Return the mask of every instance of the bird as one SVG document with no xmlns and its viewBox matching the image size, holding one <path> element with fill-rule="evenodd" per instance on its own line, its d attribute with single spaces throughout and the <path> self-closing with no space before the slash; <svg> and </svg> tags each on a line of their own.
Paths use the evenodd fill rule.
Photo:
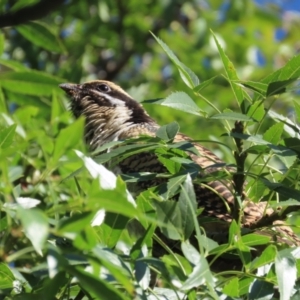
<svg viewBox="0 0 300 300">
<path fill-rule="evenodd" d="M 84 137 L 89 149 L 93 151 L 110 142 L 135 138 L 145 135 L 154 137 L 160 126 L 146 111 L 140 103 L 135 100 L 119 86 L 112 82 L 101 80 L 94 80 L 82 84 L 64 83 L 59 85 L 70 98 L 70 109 L 75 118 L 85 117 L 85 130 Z M 226 237 L 220 224 L 225 224 L 224 229 L 228 233 L 228 228 L 233 219 L 232 212 L 234 208 L 234 191 L 231 179 L 226 178 L 225 180 L 214 180 L 204 183 L 195 183 L 194 188 L 198 207 L 204 208 L 201 217 L 205 216 L 216 220 L 216 222 L 203 223 L 203 226 L 208 236 L 213 238 L 218 242 L 222 243 Z M 173 141 L 174 143 L 183 142 L 191 142 L 199 154 L 189 153 L 190 158 L 200 167 L 199 178 L 209 174 L 220 169 L 224 162 L 212 152 L 182 133 L 177 133 Z M 126 158 L 118 164 L 118 171 L 122 174 L 141 172 L 164 173 L 167 169 L 159 161 L 154 153 L 138 153 Z M 267 206 L 266 202 L 255 203 L 245 197 L 242 207 L 242 213 L 241 226 L 247 228 L 256 228 L 261 221 L 270 219 L 271 226 L 277 212 Z M 283 225 L 276 219 L 276 226 L 282 226 L 283 241 L 291 245 L 300 245 L 300 241 L 290 228 Z M 149 180 L 148 186 L 141 182 L 140 188 L 144 189 L 159 183 L 161 179 Z M 232 168 L 226 168 L 231 172 Z"/>
</svg>

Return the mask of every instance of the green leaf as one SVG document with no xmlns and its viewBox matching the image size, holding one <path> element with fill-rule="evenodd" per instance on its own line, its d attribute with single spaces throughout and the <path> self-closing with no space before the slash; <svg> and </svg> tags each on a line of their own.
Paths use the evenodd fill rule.
<svg viewBox="0 0 300 300">
<path fill-rule="evenodd" d="M 60 289 L 68 284 L 68 279 L 65 272 L 58 272 L 54 277 L 50 279 L 50 278 L 44 282 L 42 292 L 39 294 L 40 298 L 40 299 L 47 300 L 51 300 L 55 299 L 57 292 L 58 294 Z"/>
<path fill-rule="evenodd" d="M 270 263 L 274 262 L 275 256 L 276 258 L 277 251 L 276 247 L 273 245 L 269 245 L 262 253 L 259 257 L 255 258 L 251 264 L 250 269 L 253 270 Z"/>
<path fill-rule="evenodd" d="M 186 180 L 186 175 L 179 175 L 169 179 L 167 183 L 167 191 L 163 194 L 160 195 L 166 199 L 169 199 L 176 195 L 180 187 L 180 184 Z"/>
<path fill-rule="evenodd" d="M 267 97 L 279 94 L 285 93 L 286 91 L 286 86 L 295 81 L 295 79 L 291 78 L 293 79 L 290 79 L 282 81 L 277 81 L 269 83 L 268 88 L 266 94 Z"/>
<path fill-rule="evenodd" d="M 249 247 L 255 246 L 268 244 L 269 243 L 271 238 L 268 236 L 266 236 L 258 234 L 252 233 L 254 234 L 248 234 L 241 237 L 243 244 Z"/>
<path fill-rule="evenodd" d="M 241 233 L 240 229 L 235 220 L 233 220 L 230 225 L 229 232 L 229 244 L 234 245 L 236 240 L 240 237 Z"/>
<path fill-rule="evenodd" d="M 226 72 L 227 77 L 231 86 L 233 92 L 238 103 L 241 104 L 244 99 L 244 96 L 242 87 L 234 82 L 235 81 L 239 80 L 235 69 L 233 64 L 226 55 L 223 49 L 219 43 L 215 35 L 213 33 L 213 37 L 214 39 L 216 44 Z"/>
<path fill-rule="evenodd" d="M 196 214 L 197 206 L 196 196 L 195 193 L 192 181 L 190 176 L 187 176 L 185 181 L 183 185 L 182 186 L 182 190 L 179 197 L 178 202 L 180 212 L 181 216 L 181 227 L 182 225 L 181 231 L 183 232 L 184 238 L 186 241 L 191 235 L 195 227 L 194 221 L 192 217 L 193 214 Z M 193 210 L 191 210 L 189 203 L 190 203 L 193 208 Z"/>
<path fill-rule="evenodd" d="M 300 77 L 300 55 L 298 54 L 289 60 L 284 66 L 273 73 L 269 75 L 262 80 L 262 83 L 264 83 L 268 84 L 274 82 L 286 81 L 290 81 L 289 83 L 296 80 Z"/>
<path fill-rule="evenodd" d="M 260 102 L 258 101 L 249 106 L 249 108 L 247 112 L 247 116 L 248 116 L 256 121 L 261 121 L 263 118 L 265 114 L 265 112 L 263 104 Z"/>
<path fill-rule="evenodd" d="M 110 152 L 99 155 L 95 157 L 95 161 L 98 163 L 104 163 L 115 158 L 114 163 L 122 154 L 122 159 L 123 159 L 137 153 L 145 152 L 149 152 L 159 147 L 160 146 L 156 143 L 150 143 L 150 142 L 146 144 L 142 144 L 126 145 L 122 146 L 112 149 Z"/>
<path fill-rule="evenodd" d="M 161 155 L 158 155 L 158 159 L 167 169 L 171 174 L 176 174 L 180 171 L 181 167 L 181 164 L 178 162 L 177 162 L 171 158 L 167 158 Z"/>
<path fill-rule="evenodd" d="M 247 153 L 256 154 L 256 155 L 259 154 L 266 154 L 270 153 L 270 147 L 266 145 L 255 145 L 253 146 L 252 146 L 246 149 Z M 249 198 L 251 199 L 250 195 Z"/>
<path fill-rule="evenodd" d="M 297 271 L 295 258 L 291 255 L 285 254 L 284 256 L 279 252 L 276 257 L 275 260 L 275 267 L 276 273 L 280 295 L 280 299 L 283 300 L 289 300 L 292 295 L 292 294 L 297 277 Z"/>
<path fill-rule="evenodd" d="M 223 289 L 223 293 L 231 297 L 236 297 L 240 296 L 239 291 L 239 279 L 236 277 L 230 280 L 225 284 Z"/>
<path fill-rule="evenodd" d="M 32 70 L 27 71 L 11 72 L 0 73 L 0 83 L 2 87 L 8 90 L 13 92 L 27 95 L 46 96 L 52 95 L 53 90 L 58 90 L 58 85 L 65 80 L 47 74 L 43 72 Z"/>
<path fill-rule="evenodd" d="M 26 6 L 30 6 L 40 1 L 38 0 L 18 0 L 18 2 L 14 3 L 12 7 L 11 6 L 11 11 L 15 12 L 16 11 Z"/>
<path fill-rule="evenodd" d="M 92 249 L 96 246 L 98 241 L 98 237 L 93 227 L 89 226 L 86 226 L 84 229 L 79 232 L 77 232 L 73 241 L 73 246 L 80 250 L 82 250 L 87 251 Z"/>
<path fill-rule="evenodd" d="M 259 180 L 255 180 L 250 186 L 250 190 L 247 194 L 250 200 L 251 199 L 259 199 L 269 192 L 265 185 L 260 181 Z"/>
<path fill-rule="evenodd" d="M 142 289 L 145 290 L 149 288 L 151 277 L 150 270 L 147 264 L 142 260 L 137 259 L 135 262 L 134 267 L 134 274 L 137 282 Z M 144 250 L 147 250 L 147 247 L 143 247 L 141 253 L 142 256 L 146 256 L 146 253 L 144 254 L 143 252 L 147 252 Z"/>
<path fill-rule="evenodd" d="M 186 291 L 192 289 L 201 285 L 206 282 L 207 285 L 213 287 L 215 286 L 214 278 L 210 270 L 207 260 L 203 257 L 201 256 L 199 261 L 195 262 L 196 264 L 192 272 L 188 277 L 181 287 L 181 290 Z"/>
<path fill-rule="evenodd" d="M 250 247 L 249 247 L 245 244 L 243 242 L 242 238 L 239 238 L 237 235 L 236 237 L 235 244 L 237 248 L 237 251 L 245 269 L 247 272 L 249 269 L 249 267 L 251 262 L 251 258 Z"/>
<path fill-rule="evenodd" d="M 300 140 L 297 138 L 292 137 L 290 138 L 285 138 L 284 141 L 286 146 L 294 151 L 298 153 L 300 153 Z"/>
<path fill-rule="evenodd" d="M 147 245 L 148 247 L 148 241 L 152 238 L 154 231 L 154 226 L 150 225 L 144 233 L 136 242 L 133 246 L 130 252 L 130 257 L 134 260 L 138 259 L 138 258 L 143 256 L 142 251 L 142 247 L 143 245 Z"/>
<path fill-rule="evenodd" d="M 257 135 L 251 135 L 243 134 L 232 132 L 228 134 L 224 134 L 224 135 L 228 135 L 233 137 L 248 141 L 249 142 L 253 142 L 260 145 L 268 145 L 269 143 L 267 141 L 263 140 L 261 136 Z"/>
<path fill-rule="evenodd" d="M 117 255 L 111 250 L 107 248 L 103 248 L 98 246 L 96 246 L 92 251 L 95 256 L 99 261 L 98 267 L 104 267 L 110 272 L 110 276 L 114 276 L 113 281 L 117 280 L 126 291 L 131 294 L 135 291 L 131 280 L 132 272 L 130 268 L 122 259 L 119 255 Z"/>
<path fill-rule="evenodd" d="M 272 283 L 257 279 L 255 279 L 250 287 L 249 295 L 249 299 L 263 299 L 270 300 L 275 298 L 273 298 L 274 294 L 274 286 Z"/>
<path fill-rule="evenodd" d="M 110 248 L 114 248 L 116 245 L 119 239 L 129 220 L 129 218 L 119 214 L 108 212 L 107 212 L 105 216 L 104 222 L 98 227 L 95 228 L 99 237 L 102 242 Z"/>
<path fill-rule="evenodd" d="M 300 191 L 289 187 L 281 183 L 277 183 L 271 182 L 266 179 L 260 178 L 260 179 L 270 190 L 274 191 L 287 198 L 290 198 L 295 200 L 299 200 L 300 198 Z"/>
<path fill-rule="evenodd" d="M 267 205 L 271 208 L 276 208 L 280 207 L 282 208 L 292 206 L 300 206 L 300 202 L 296 200 L 294 200 L 290 199 L 292 200 L 280 201 L 279 202 L 275 201 L 269 202 L 269 205 Z"/>
<path fill-rule="evenodd" d="M 0 149 L 4 149 L 10 147 L 13 142 L 14 137 L 15 135 L 15 131 L 17 126 L 18 125 L 14 124 L 9 126 L 5 128 L 3 128 L 0 132 Z"/>
<path fill-rule="evenodd" d="M 145 103 L 158 104 L 170 107 L 174 109 L 193 114 L 200 116 L 202 115 L 202 111 L 200 109 L 190 97 L 189 95 L 183 92 L 175 92 L 168 96 L 167 98 L 163 99 L 146 100 Z"/>
<path fill-rule="evenodd" d="M 79 232 L 85 228 L 86 226 L 90 226 L 92 220 L 94 216 L 94 213 L 87 211 L 88 212 L 79 213 L 75 214 L 70 217 L 62 219 L 60 223 L 58 225 L 58 231 L 61 233 L 70 233 Z"/>
<path fill-rule="evenodd" d="M 45 242 L 48 236 L 48 228 L 49 230 L 48 220 L 45 214 L 41 210 L 37 209 L 24 209 L 19 206 L 18 209 L 18 215 L 21 221 L 26 235 L 31 242 L 33 246 L 38 254 L 42 255 L 42 250 Z"/>
<path fill-rule="evenodd" d="M 27 39 L 36 45 L 53 52 L 59 53 L 63 53 L 66 52 L 62 44 L 58 39 L 56 35 L 55 35 L 49 30 L 47 26 L 39 22 L 28 22 L 28 23 L 20 25 L 16 27 L 15 27 L 17 31 Z"/>
<path fill-rule="evenodd" d="M 178 240 L 182 238 L 182 234 L 181 229 L 182 228 L 180 210 L 177 202 L 175 201 L 166 200 L 161 202 L 156 201 L 153 203 L 156 208 L 157 214 L 157 218 L 160 223 L 160 224 L 164 224 L 164 226 L 160 226 L 160 228 L 163 234 L 168 238 L 174 240 Z"/>
<path fill-rule="evenodd" d="M 284 130 L 288 133 L 288 135 L 293 137 L 299 134 L 300 132 L 300 127 L 288 118 L 275 112 L 271 110 L 269 110 L 268 113 L 269 116 L 276 121 L 283 122 L 283 123 L 288 126 L 284 126 Z"/>
<path fill-rule="evenodd" d="M 55 164 L 60 158 L 63 155 L 69 150 L 73 149 L 82 138 L 83 134 L 84 124 L 84 118 L 80 118 L 77 120 L 72 124 L 65 128 L 60 131 L 58 137 L 56 138 L 53 155 L 52 158 L 52 164 Z"/>
<path fill-rule="evenodd" d="M 131 294 L 135 291 L 131 279 L 132 275 L 132 271 L 130 267 L 123 261 L 121 256 L 117 255 L 110 249 L 101 247 L 98 244 L 92 251 L 97 260 L 99 260 L 99 263 L 97 263 L 97 267 L 100 268 L 104 267 L 109 271 L 110 277 L 113 276 L 112 280 L 117 281 L 121 284 L 122 288 L 126 290 L 127 292 Z M 106 281 L 107 283 L 107 278 Z"/>
<path fill-rule="evenodd" d="M 172 123 L 162 126 L 157 130 L 156 135 L 158 137 L 166 141 L 170 141 L 174 139 L 179 130 L 179 126 L 177 122 L 172 122 Z"/>
<path fill-rule="evenodd" d="M 59 118 L 63 112 L 62 106 L 56 94 L 57 93 L 53 93 L 52 97 L 51 108 L 51 124 L 55 124 L 55 122 L 58 122 Z"/>
<path fill-rule="evenodd" d="M 260 82 L 248 81 L 237 81 L 240 83 L 247 88 L 248 88 L 256 92 L 257 92 L 262 95 L 265 96 L 267 91 L 268 85 L 268 84 Z"/>
<path fill-rule="evenodd" d="M 14 285 L 13 283 L 14 283 L 15 278 L 12 272 L 9 267 L 5 264 L 1 262 L 0 265 L 0 289 L 3 290 L 8 289 L 12 289 Z"/>
<path fill-rule="evenodd" d="M 156 213 L 151 201 L 151 190 L 147 190 L 143 192 L 139 194 L 139 195 L 137 198 L 137 203 L 138 209 L 143 213 L 141 214 L 146 215 L 153 219 L 157 219 Z M 152 222 L 151 224 L 148 220 L 140 220 L 141 223 L 144 228 L 149 228 L 150 225 L 151 227 Z"/>
<path fill-rule="evenodd" d="M 195 92 L 199 92 L 204 89 L 211 84 L 212 84 L 212 83 L 216 78 L 218 76 L 215 76 L 207 80 L 200 83 L 200 84 L 193 88 L 194 93 Z"/>
<path fill-rule="evenodd" d="M 7 114 L 8 112 L 7 106 L 7 102 L 6 100 L 2 89 L 0 85 L 0 113 L 3 113 Z"/>
<path fill-rule="evenodd" d="M 169 57 L 171 60 L 176 66 L 179 72 L 182 79 L 187 86 L 192 89 L 199 85 L 199 80 L 195 73 L 192 71 L 181 62 L 179 60 L 168 46 L 161 40 L 152 33 L 153 36 Z"/>
<path fill-rule="evenodd" d="M 79 284 L 84 290 L 89 291 L 87 292 L 91 294 L 98 299 L 106 299 L 123 300 L 127 300 L 130 298 L 127 298 L 112 285 L 101 279 L 100 278 L 93 275 L 82 270 L 80 267 L 69 266 L 65 268 L 70 274 L 77 278 Z"/>
<path fill-rule="evenodd" d="M 1 32 L 0 35 L 0 56 L 2 56 L 4 49 L 5 41 L 4 36 Z"/>
<path fill-rule="evenodd" d="M 114 189 L 110 190 L 104 190 L 100 187 L 98 178 L 93 180 L 93 181 L 88 191 L 87 198 L 89 200 L 87 204 L 87 208 L 95 211 L 101 209 L 105 209 L 106 211 L 115 213 L 132 218 L 138 217 L 144 220 L 146 217 L 140 211 L 136 209 L 132 202 L 128 201 L 128 193 L 126 189 L 126 185 L 119 179 L 117 181 L 117 185 Z M 117 206 L 116 203 L 116 198 L 117 200 Z"/>
<path fill-rule="evenodd" d="M 249 288 L 253 281 L 253 278 L 251 277 L 244 277 L 239 280 L 239 294 L 242 295 L 248 294 L 248 291 L 251 289 Z"/>
<path fill-rule="evenodd" d="M 4 59 L 2 58 L 0 58 L 0 64 L 11 69 L 15 71 L 29 71 L 29 69 L 23 64 L 17 61 Z"/>
<path fill-rule="evenodd" d="M 296 114 L 298 123 L 300 122 L 300 104 L 298 102 L 294 101 L 293 102 L 295 113 Z"/>
<path fill-rule="evenodd" d="M 283 131 L 284 124 L 282 123 L 277 123 L 272 126 L 264 133 L 263 138 L 265 140 L 268 142 L 273 143 L 271 144 L 277 145 L 281 139 L 281 138 Z"/>
<path fill-rule="evenodd" d="M 243 114 L 234 112 L 224 112 L 226 113 L 222 113 L 211 116 L 210 119 L 222 119 L 227 120 L 244 121 L 256 121 L 253 118 Z"/>
</svg>

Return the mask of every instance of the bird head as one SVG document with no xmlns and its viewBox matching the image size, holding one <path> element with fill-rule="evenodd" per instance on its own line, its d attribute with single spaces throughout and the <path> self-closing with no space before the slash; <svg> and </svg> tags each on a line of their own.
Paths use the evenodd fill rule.
<svg viewBox="0 0 300 300">
<path fill-rule="evenodd" d="M 151 123 L 154 122 L 149 116 L 142 106 L 120 87 L 112 82 L 101 80 L 96 80 L 80 84 L 64 83 L 59 86 L 71 97 L 71 110 L 76 118 L 82 116 L 86 118 L 85 133 L 85 137 L 87 142 L 91 147 L 93 149 L 107 142 L 118 139 L 121 133 L 133 126 L 139 124 Z"/>
</svg>

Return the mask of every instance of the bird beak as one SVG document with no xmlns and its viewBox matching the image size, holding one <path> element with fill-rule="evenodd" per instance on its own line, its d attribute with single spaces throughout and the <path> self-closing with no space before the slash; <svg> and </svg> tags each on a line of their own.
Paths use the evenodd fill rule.
<svg viewBox="0 0 300 300">
<path fill-rule="evenodd" d="M 81 86 L 80 84 L 64 83 L 62 84 L 60 84 L 59 87 L 64 90 L 67 94 L 72 96 L 72 95 L 76 94 L 81 90 Z"/>
</svg>

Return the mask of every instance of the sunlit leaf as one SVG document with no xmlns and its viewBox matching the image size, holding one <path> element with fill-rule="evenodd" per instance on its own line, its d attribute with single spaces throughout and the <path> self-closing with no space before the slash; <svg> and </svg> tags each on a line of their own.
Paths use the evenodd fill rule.
<svg viewBox="0 0 300 300">
<path fill-rule="evenodd" d="M 276 258 L 277 251 L 276 247 L 274 245 L 270 245 L 265 249 L 264 249 L 260 256 L 254 259 L 252 263 L 251 264 L 251 269 L 256 269 L 267 264 L 274 262 L 275 256 Z"/>
<path fill-rule="evenodd" d="M 42 255 L 42 251 L 45 242 L 48 236 L 48 229 L 49 227 L 47 218 L 45 214 L 41 210 L 37 209 L 24 209 L 18 206 L 18 214 L 24 228 L 24 231 L 26 235 L 31 242 L 38 254 Z"/>
<path fill-rule="evenodd" d="M 275 267 L 278 283 L 278 285 L 280 293 L 280 299 L 283 300 L 289 300 L 292 294 L 293 290 L 297 277 L 297 271 L 295 258 L 291 255 L 284 255 L 283 257 L 279 251 L 275 259 Z"/>
<path fill-rule="evenodd" d="M 226 72 L 227 77 L 231 86 L 233 92 L 238 103 L 242 103 L 243 99 L 244 101 L 244 96 L 243 92 L 242 87 L 235 83 L 234 81 L 236 81 L 239 79 L 233 64 L 229 59 L 218 41 L 216 36 L 213 33 L 213 37 L 214 39 L 216 44 Z"/>
<path fill-rule="evenodd" d="M 239 279 L 236 277 L 235 277 L 225 284 L 223 289 L 223 293 L 231 297 L 238 297 L 240 295 L 239 292 Z"/>
<path fill-rule="evenodd" d="M 198 115 L 202 115 L 202 113 L 200 109 L 190 97 L 189 95 L 184 92 L 174 92 L 166 98 L 165 99 L 151 100 L 146 100 L 145 103 L 159 104 L 165 106 L 166 106 L 185 112 L 192 114 Z"/>
</svg>

